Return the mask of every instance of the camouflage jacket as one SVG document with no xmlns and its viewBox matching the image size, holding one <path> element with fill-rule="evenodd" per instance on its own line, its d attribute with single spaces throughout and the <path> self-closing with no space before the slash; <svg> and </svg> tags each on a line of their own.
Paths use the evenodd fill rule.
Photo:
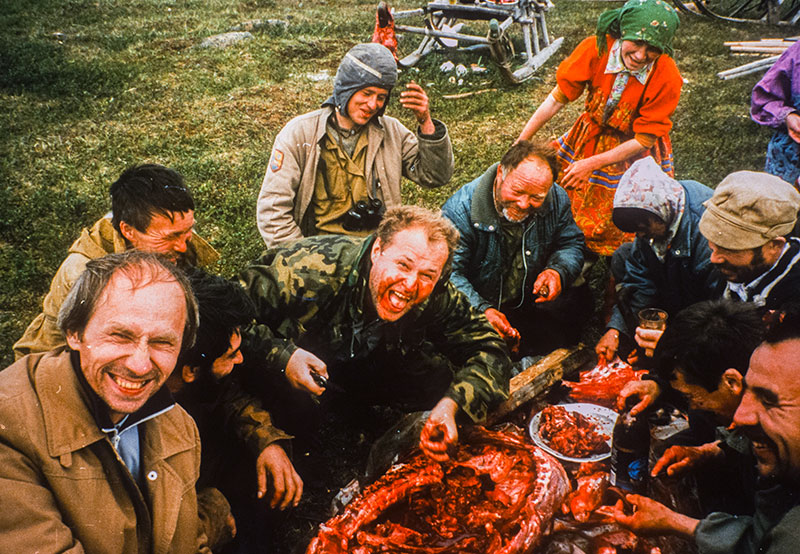
<svg viewBox="0 0 800 554">
<path fill-rule="evenodd" d="M 271 336 L 271 348 L 267 354 L 267 362 L 278 368 L 285 368 L 291 355 L 299 347 L 309 350 L 328 364 L 345 356 L 356 358 L 363 354 L 355 331 L 369 325 L 364 308 L 370 305 L 368 278 L 371 266 L 369 252 L 375 236 L 364 239 L 331 235 L 306 238 L 268 250 L 238 277 L 256 305 L 259 321 Z M 489 409 L 507 396 L 511 363 L 504 343 L 483 315 L 473 310 L 465 296 L 454 288 L 446 279 L 442 279 L 429 297 L 395 323 L 384 323 L 386 341 L 392 341 L 400 353 L 411 351 L 424 340 L 432 343 L 456 368 L 454 378 L 447 393 L 474 422 L 484 419 Z"/>
</svg>

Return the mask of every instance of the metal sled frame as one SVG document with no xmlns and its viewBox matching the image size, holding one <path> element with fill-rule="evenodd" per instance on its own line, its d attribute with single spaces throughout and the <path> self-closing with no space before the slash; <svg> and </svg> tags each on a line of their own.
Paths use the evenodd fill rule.
<svg viewBox="0 0 800 554">
<path fill-rule="evenodd" d="M 394 12 L 395 21 L 420 16 L 424 18 L 425 27 L 417 27 L 395 24 L 396 31 L 425 35 L 420 44 L 414 52 L 399 60 L 401 67 L 412 67 L 437 45 L 452 49 L 441 39 L 452 39 L 471 44 L 468 48 L 488 47 L 491 55 L 505 77 L 513 83 L 520 83 L 530 78 L 559 48 L 564 38 L 550 40 L 544 13 L 552 6 L 549 0 L 545 3 L 534 0 L 520 0 L 510 3 L 496 3 L 485 0 L 476 0 L 470 3 L 450 3 L 446 0 L 432 0 L 423 8 Z M 487 36 L 477 36 L 452 31 L 458 20 L 489 21 L 489 31 Z M 522 64 L 517 68 L 513 69 L 514 52 L 508 31 L 517 23 L 521 28 L 525 52 Z"/>
</svg>

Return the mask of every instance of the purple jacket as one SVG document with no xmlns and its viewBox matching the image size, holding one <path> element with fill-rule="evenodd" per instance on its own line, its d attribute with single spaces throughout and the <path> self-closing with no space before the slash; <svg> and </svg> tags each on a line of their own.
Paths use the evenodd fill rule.
<svg viewBox="0 0 800 554">
<path fill-rule="evenodd" d="M 768 144 L 765 171 L 778 176 L 794 185 L 800 173 L 800 145 L 790 138 L 787 132 L 785 121 L 788 114 L 794 111 L 800 111 L 800 42 L 797 42 L 785 51 L 753 89 L 751 104 L 751 118 L 758 123 L 773 128 L 777 131 Z"/>
</svg>

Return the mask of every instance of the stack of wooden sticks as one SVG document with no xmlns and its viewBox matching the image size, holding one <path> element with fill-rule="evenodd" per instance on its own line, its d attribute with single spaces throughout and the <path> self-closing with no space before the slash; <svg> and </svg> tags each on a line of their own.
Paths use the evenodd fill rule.
<svg viewBox="0 0 800 554">
<path fill-rule="evenodd" d="M 717 77 L 724 80 L 727 80 L 762 71 L 769 69 L 786 49 L 797 41 L 800 37 L 787 37 L 789 38 L 766 39 L 763 38 L 759 41 L 725 42 L 724 45 L 730 47 L 731 52 L 736 53 L 767 54 L 772 54 L 768 57 L 764 58 L 717 73 Z"/>
</svg>

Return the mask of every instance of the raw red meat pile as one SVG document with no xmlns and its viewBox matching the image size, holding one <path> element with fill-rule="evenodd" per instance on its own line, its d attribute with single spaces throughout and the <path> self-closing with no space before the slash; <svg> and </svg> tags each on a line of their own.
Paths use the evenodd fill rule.
<svg viewBox="0 0 800 554">
<path fill-rule="evenodd" d="M 568 477 L 560 463 L 530 442 L 520 428 L 508 425 L 501 431 L 491 431 L 478 427 L 463 433 L 451 462 L 437 463 L 418 452 L 405 463 L 395 465 L 380 479 L 368 487 L 337 516 L 321 525 L 317 537 L 308 545 L 307 554 L 368 554 L 380 552 L 431 554 L 445 553 L 506 554 L 531 552 L 540 539 L 554 514 L 560 507 L 570 488 Z"/>
<path fill-rule="evenodd" d="M 687 554 L 693 550 L 687 549 L 683 543 L 674 544 L 669 537 L 648 538 L 640 537 L 616 523 L 612 515 L 615 503 L 622 509 L 626 503 L 623 491 L 609 485 L 609 475 L 606 463 L 602 462 L 582 463 L 577 472 L 575 490 L 568 495 L 562 506 L 562 512 L 566 515 L 554 518 L 551 531 L 537 550 L 537 554 Z M 630 506 L 624 509 L 629 513 Z"/>
<path fill-rule="evenodd" d="M 600 506 L 609 484 L 610 475 L 603 464 L 595 462 L 581 464 L 576 476 L 576 488 L 568 496 L 562 507 L 564 513 L 571 513 L 576 520 L 583 523 L 588 520 L 592 512 Z"/>
<path fill-rule="evenodd" d="M 616 358 L 612 363 L 601 361 L 592 369 L 580 373 L 579 382 L 564 381 L 563 384 L 570 389 L 569 398 L 577 402 L 588 402 L 605 406 L 614 409 L 619 392 L 630 381 L 639 379 L 647 370 L 635 370 L 628 364 Z"/>
<path fill-rule="evenodd" d="M 567 411 L 563 406 L 548 406 L 542 410 L 539 422 L 539 434 L 549 447 L 569 457 L 581 458 L 609 452 L 610 448 L 607 442 L 610 437 L 600 432 L 597 423 L 590 418 L 578 413 Z"/>
</svg>

